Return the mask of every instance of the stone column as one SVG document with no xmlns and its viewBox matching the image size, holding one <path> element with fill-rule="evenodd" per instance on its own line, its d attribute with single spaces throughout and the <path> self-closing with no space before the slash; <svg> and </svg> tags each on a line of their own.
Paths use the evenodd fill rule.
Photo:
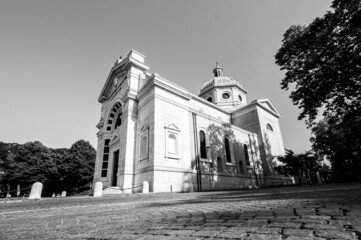
<svg viewBox="0 0 361 240">
<path fill-rule="evenodd" d="M 133 191 L 132 188 L 134 184 L 134 164 L 136 160 L 136 144 L 137 138 L 136 134 L 137 124 L 137 104 L 135 100 L 135 97 L 128 93 L 123 99 L 124 101 L 123 118 L 123 122 L 122 126 L 124 129 L 123 133 L 124 141 L 124 146 L 121 152 L 120 158 L 123 164 L 120 164 L 120 168 L 118 170 L 118 180 L 120 184 L 119 186 L 121 189 L 125 189 L 123 193 L 130 193 Z"/>
</svg>

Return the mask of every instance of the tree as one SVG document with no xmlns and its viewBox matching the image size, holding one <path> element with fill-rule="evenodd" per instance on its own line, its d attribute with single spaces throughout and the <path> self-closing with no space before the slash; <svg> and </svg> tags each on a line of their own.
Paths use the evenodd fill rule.
<svg viewBox="0 0 361 240">
<path fill-rule="evenodd" d="M 315 19 L 312 23 L 307 26 L 292 26 L 285 32 L 282 44 L 275 57 L 277 63 L 282 69 L 286 71 L 285 76 L 281 83 L 282 89 L 289 90 L 291 84 L 294 88 L 290 96 L 295 105 L 302 109 L 299 119 L 306 119 L 309 126 L 313 125 L 316 117 L 320 108 L 324 109 L 323 114 L 326 117 L 336 122 L 342 122 L 346 116 L 349 118 L 356 116 L 360 116 L 361 108 L 361 4 L 360 0 L 334 0 L 332 4 L 332 11 L 327 12 L 323 17 Z"/>
<path fill-rule="evenodd" d="M 50 195 L 54 192 L 57 193 L 64 190 L 69 193 L 73 191 L 77 185 L 81 186 L 88 183 L 92 180 L 93 174 L 96 151 L 89 143 L 83 140 L 80 140 L 72 145 L 70 149 L 65 148 L 57 149 L 48 148 L 37 141 L 23 144 L 8 144 L 0 142 L 0 180 L 2 184 L 9 184 L 13 187 L 20 183 L 22 187 L 29 186 L 35 182 L 39 181 L 44 184 L 45 191 L 44 195 Z"/>
<path fill-rule="evenodd" d="M 33 142 L 29 142 L 23 145 L 15 144 L 9 149 L 9 153 L 7 158 L 3 165 L 4 172 L 3 181 L 10 184 L 19 184 L 17 183 L 28 184 L 33 183 L 39 181 L 45 184 L 57 175 L 57 169 L 56 165 L 54 161 L 52 161 L 49 149 L 37 141 Z"/>
<path fill-rule="evenodd" d="M 361 158 L 361 134 L 360 130 L 361 116 L 361 2 L 357 0 L 334 0 L 331 6 L 332 10 L 326 13 L 323 17 L 317 18 L 307 26 L 292 26 L 285 32 L 281 47 L 275 56 L 276 62 L 285 72 L 285 76 L 281 83 L 282 89 L 288 90 L 293 89 L 290 95 L 291 101 L 302 110 L 298 119 L 306 119 L 307 127 L 312 127 L 315 136 L 312 140 L 314 151 L 328 155 L 332 164 L 332 172 L 337 175 L 339 180 L 349 180 L 356 179 L 359 174 Z M 317 125 L 316 118 L 321 108 L 325 120 Z"/>
<path fill-rule="evenodd" d="M 92 181 L 94 172 L 94 167 L 96 155 L 96 151 L 91 145 L 88 141 L 83 140 L 79 140 L 73 144 L 69 150 L 72 158 L 72 164 L 73 168 L 72 171 L 74 174 L 75 172 L 76 180 L 78 184 L 83 185 Z"/>
<path fill-rule="evenodd" d="M 316 126 L 312 128 L 313 136 L 311 139 L 313 150 L 321 154 L 326 154 L 331 163 L 332 167 L 332 179 L 338 181 L 357 181 L 361 180 L 360 171 L 361 173 L 361 163 L 360 159 L 361 153 L 361 145 L 360 141 L 361 129 L 360 130 L 361 123 L 361 119 L 352 121 L 347 124 L 336 124 L 327 119 L 325 119 L 320 121 Z"/>
<path fill-rule="evenodd" d="M 306 179 L 311 180 L 311 176 L 316 174 L 316 172 L 321 168 L 320 159 L 309 151 L 302 154 L 295 154 L 292 150 L 286 149 L 286 155 L 278 157 L 279 161 L 285 165 L 279 166 L 274 169 L 280 174 L 291 177 L 295 177 L 298 183 L 302 183 Z"/>
<path fill-rule="evenodd" d="M 0 141 L 0 182 L 1 180 L 1 175 L 4 174 L 4 167 L 5 161 L 7 161 L 8 154 L 9 148 L 8 144 L 4 143 Z"/>
</svg>

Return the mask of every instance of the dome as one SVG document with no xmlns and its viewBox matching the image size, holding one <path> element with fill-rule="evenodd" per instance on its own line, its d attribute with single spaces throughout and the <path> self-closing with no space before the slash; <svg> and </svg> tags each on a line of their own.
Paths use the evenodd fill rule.
<svg viewBox="0 0 361 240">
<path fill-rule="evenodd" d="M 214 75 L 214 78 L 202 85 L 200 93 L 201 94 L 215 87 L 234 86 L 234 85 L 244 90 L 243 86 L 236 80 L 229 76 L 223 76 L 223 70 L 217 63 L 216 68 L 215 67 L 213 71 Z"/>
</svg>

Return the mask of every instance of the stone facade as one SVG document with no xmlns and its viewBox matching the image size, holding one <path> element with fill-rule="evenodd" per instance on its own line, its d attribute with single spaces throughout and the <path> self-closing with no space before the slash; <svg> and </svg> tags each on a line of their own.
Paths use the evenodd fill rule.
<svg viewBox="0 0 361 240">
<path fill-rule="evenodd" d="M 276 175 L 272 169 L 277 163 L 274 157 L 284 154 L 284 147 L 278 119 L 280 115 L 268 99 L 255 100 L 248 104 L 246 98 L 247 92 L 240 83 L 231 77 L 223 76 L 223 69 L 218 66 L 214 69 L 214 78 L 203 85 L 199 97 L 155 73 L 150 73 L 144 62 L 145 57 L 132 49 L 126 58 L 117 60 L 110 72 L 98 100 L 102 104 L 100 121 L 98 125 L 98 144 L 94 178 L 94 182 L 102 182 L 108 192 L 112 189 L 124 192 L 141 192 L 143 182 L 148 181 L 150 192 L 180 192 L 245 188 L 277 184 L 281 180 L 289 180 Z"/>
</svg>

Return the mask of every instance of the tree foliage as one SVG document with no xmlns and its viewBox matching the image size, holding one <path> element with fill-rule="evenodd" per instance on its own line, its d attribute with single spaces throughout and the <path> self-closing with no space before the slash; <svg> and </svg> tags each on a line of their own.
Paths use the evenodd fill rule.
<svg viewBox="0 0 361 240">
<path fill-rule="evenodd" d="M 285 165 L 279 166 L 274 169 L 280 174 L 291 177 L 295 177 L 299 183 L 303 183 L 305 179 L 309 179 L 311 174 L 313 175 L 321 168 L 320 159 L 309 151 L 302 154 L 295 154 L 292 150 L 286 149 L 286 155 L 278 157 L 279 161 Z"/>
<path fill-rule="evenodd" d="M 357 181 L 361 180 L 360 171 L 361 173 L 361 142 L 360 138 L 361 134 L 361 117 L 348 122 L 343 121 L 343 124 L 335 124 L 334 122 L 327 119 L 322 120 L 312 129 L 313 133 L 313 137 L 311 139 L 313 149 L 320 154 L 325 154 L 330 161 L 332 166 L 332 176 L 335 181 Z"/>
<path fill-rule="evenodd" d="M 5 184 L 9 184 L 13 186 L 20 184 L 23 186 L 28 186 L 38 181 L 43 183 L 48 194 L 55 192 L 65 191 L 70 192 L 77 186 L 81 186 L 88 183 L 92 180 L 96 152 L 89 142 L 80 140 L 72 145 L 70 149 L 63 148 L 59 149 L 54 149 L 48 148 L 38 141 L 22 144 L 10 144 L 0 143 L 0 183 Z"/>
<path fill-rule="evenodd" d="M 317 18 L 307 26 L 292 26 L 285 32 L 281 47 L 275 56 L 276 62 L 285 72 L 285 76 L 281 83 L 282 89 L 288 90 L 292 89 L 290 96 L 294 104 L 302 110 L 299 119 L 306 119 L 308 126 L 313 128 L 314 137 L 311 139 L 314 151 L 327 155 L 332 164 L 332 171 L 336 180 L 357 180 L 361 167 L 361 135 L 360 131 L 361 117 L 361 0 L 334 0 L 332 4 L 332 10 L 326 13 L 323 17 Z M 317 124 L 315 120 L 321 108 L 325 120 Z"/>
<path fill-rule="evenodd" d="M 306 119 L 310 127 L 313 124 L 320 108 L 324 109 L 323 115 L 328 118 L 334 118 L 334 121 L 342 121 L 346 115 L 359 115 L 361 111 L 361 4 L 360 0 L 335 0 L 332 5 L 332 11 L 327 12 L 323 17 L 317 18 L 307 26 L 292 26 L 285 32 L 281 47 L 275 56 L 276 62 L 282 69 L 286 71 L 285 76 L 281 83 L 282 89 L 289 90 L 290 86 L 293 90 L 290 97 L 295 105 L 302 109 L 299 119 Z"/>
</svg>

